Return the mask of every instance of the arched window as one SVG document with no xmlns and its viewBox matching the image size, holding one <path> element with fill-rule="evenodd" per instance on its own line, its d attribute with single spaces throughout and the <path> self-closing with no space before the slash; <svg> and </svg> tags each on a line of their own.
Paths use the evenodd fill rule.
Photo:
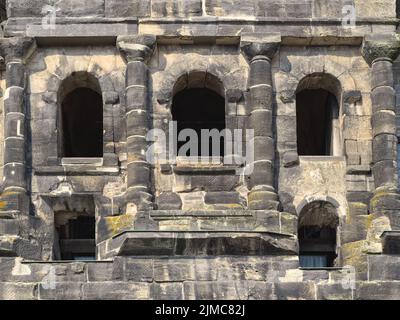
<svg viewBox="0 0 400 320">
<path fill-rule="evenodd" d="M 177 149 L 178 155 L 190 157 L 196 156 L 207 157 L 223 157 L 225 152 L 223 135 L 226 124 L 225 119 L 225 99 L 223 95 L 222 85 L 214 76 L 203 73 L 197 73 L 196 75 L 190 74 L 186 80 L 179 79 L 174 89 L 174 93 L 173 102 L 171 110 L 173 120 L 177 122 L 178 138 L 183 129 L 191 129 L 196 132 L 198 139 L 197 149 L 195 150 L 198 154 L 193 154 L 193 149 L 189 149 L 183 155 L 180 151 L 182 146 L 189 142 L 189 137 L 183 141 L 177 141 Z M 202 138 L 202 130 L 208 130 L 216 132 L 218 137 L 214 139 L 208 136 Z"/>
<path fill-rule="evenodd" d="M 302 210 L 299 217 L 299 228 L 298 232 L 299 246 L 299 252 L 300 266 L 304 268 L 320 268 L 333 267 L 337 255 L 336 251 L 337 241 L 338 216 L 335 208 L 331 203 L 324 201 L 316 201 L 306 205 Z"/>
<path fill-rule="evenodd" d="M 101 91 L 97 80 L 91 75 L 84 73 L 75 73 L 63 82 L 60 92 L 61 109 L 59 122 L 60 132 L 60 152 L 62 157 L 72 158 L 76 157 L 81 158 L 103 157 L 103 105 Z"/>
<path fill-rule="evenodd" d="M 337 79 L 332 76 L 325 74 L 314 74 L 305 78 L 301 81 L 297 90 L 296 99 L 297 140 L 298 154 L 302 156 L 335 156 L 341 154 L 341 140 L 339 112 L 340 109 L 337 97 L 340 97 L 340 85 Z"/>
</svg>

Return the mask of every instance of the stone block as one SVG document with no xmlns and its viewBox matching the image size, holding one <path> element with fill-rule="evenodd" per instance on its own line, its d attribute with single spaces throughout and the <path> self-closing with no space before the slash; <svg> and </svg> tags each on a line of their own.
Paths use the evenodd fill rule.
<svg viewBox="0 0 400 320">
<path fill-rule="evenodd" d="M 400 295 L 400 282 L 394 281 L 379 281 L 375 282 L 361 282 L 357 284 L 357 288 L 354 299 L 357 300 L 397 300 Z"/>
<path fill-rule="evenodd" d="M 343 244 L 362 240 L 366 239 L 367 235 L 368 225 L 370 219 L 368 215 L 361 215 L 353 216 L 350 212 L 350 218 L 346 219 L 346 223 L 342 227 L 341 240 Z"/>
<path fill-rule="evenodd" d="M 157 282 L 175 282 L 192 281 L 196 280 L 197 276 L 195 270 L 195 260 L 190 259 L 158 259 L 154 261 L 154 280 Z"/>
<path fill-rule="evenodd" d="M 372 89 L 374 89 L 381 86 L 386 86 L 393 87 L 394 84 L 392 68 L 392 63 L 388 61 L 380 61 L 372 64 Z"/>
<path fill-rule="evenodd" d="M 153 283 L 151 289 L 151 298 L 157 300 L 182 300 L 184 296 L 183 283 Z"/>
<path fill-rule="evenodd" d="M 374 113 L 383 110 L 395 111 L 396 101 L 396 95 L 395 91 L 392 87 L 386 86 L 380 86 L 382 87 L 378 87 L 372 91 L 371 95 L 372 103 L 372 109 Z"/>
<path fill-rule="evenodd" d="M 369 281 L 400 281 L 400 269 L 398 268 L 400 260 L 400 257 L 396 255 L 369 255 L 368 259 Z"/>
<path fill-rule="evenodd" d="M 375 181 L 375 186 L 377 187 L 382 186 L 386 184 L 392 185 L 396 179 L 397 173 L 397 166 L 395 161 L 388 160 L 384 160 L 377 163 L 373 165 L 372 170 Z"/>
<path fill-rule="evenodd" d="M 300 162 L 298 153 L 296 152 L 298 151 L 288 151 L 284 153 L 283 160 L 283 166 L 286 168 L 288 168 L 299 165 Z"/>
<path fill-rule="evenodd" d="M 151 3 L 151 17 L 183 17 L 202 16 L 202 4 L 201 0 L 175 0 L 171 1 L 161 0 L 153 0 Z"/>
<path fill-rule="evenodd" d="M 39 285 L 38 294 L 38 298 L 41 300 L 81 300 L 83 296 L 82 295 L 82 289 L 83 283 L 79 282 L 64 282 L 60 283 L 49 283 L 43 284 L 43 283 Z"/>
<path fill-rule="evenodd" d="M 263 109 L 256 109 L 251 112 L 251 114 L 248 118 L 248 124 L 247 128 L 249 129 L 253 129 L 254 131 L 254 136 L 257 137 L 257 136 L 272 137 L 273 132 L 272 119 L 272 112 L 271 110 Z"/>
<path fill-rule="evenodd" d="M 311 282 L 291 282 L 285 283 L 275 283 L 275 292 L 277 300 L 315 300 L 316 295 L 315 290 L 315 285 Z"/>
<path fill-rule="evenodd" d="M 177 193 L 171 192 L 163 192 L 158 196 L 156 198 L 156 203 L 155 201 L 158 210 L 180 210 L 182 207 L 182 202 L 181 198 Z"/>
<path fill-rule="evenodd" d="M 246 199 L 245 199 L 237 192 L 230 192 L 223 191 L 219 192 L 207 192 L 205 195 L 205 203 L 208 204 L 228 204 L 239 205 L 243 207 L 247 206 L 246 205 Z"/>
<path fill-rule="evenodd" d="M 114 262 L 90 263 L 87 264 L 88 281 L 91 282 L 118 281 L 123 279 L 123 269 L 121 264 L 117 258 Z"/>
<path fill-rule="evenodd" d="M 142 282 L 149 282 L 153 281 L 154 274 L 153 273 L 153 261 L 150 259 L 146 259 L 124 258 L 124 270 L 123 275 L 125 281 Z"/>
<path fill-rule="evenodd" d="M 372 156 L 373 163 L 376 163 L 380 161 L 387 160 L 392 160 L 396 159 L 397 155 L 397 149 L 398 139 L 395 135 L 389 134 L 381 134 L 373 138 L 372 149 L 373 149 Z"/>
<path fill-rule="evenodd" d="M 105 0 L 105 16 L 110 18 L 133 17 L 150 17 L 150 5 L 151 1 L 135 0 L 130 1 L 129 4 L 124 0 Z"/>
<path fill-rule="evenodd" d="M 93 282 L 91 283 L 87 283 L 82 285 L 83 299 L 86 300 L 149 300 L 151 297 L 151 284 L 147 283 L 137 283 L 115 282 Z"/>
<path fill-rule="evenodd" d="M 272 295 L 272 285 L 264 282 L 252 281 L 253 282 L 245 281 L 230 281 L 228 282 L 222 281 L 216 282 L 184 282 L 184 298 L 188 300 L 225 300 L 258 299 L 265 299 L 263 300 L 271 299 Z"/>
<path fill-rule="evenodd" d="M 353 298 L 353 293 L 351 289 L 351 288 L 346 287 L 347 282 L 343 285 L 342 283 L 324 284 L 319 284 L 316 286 L 317 300 L 352 300 Z"/>
</svg>

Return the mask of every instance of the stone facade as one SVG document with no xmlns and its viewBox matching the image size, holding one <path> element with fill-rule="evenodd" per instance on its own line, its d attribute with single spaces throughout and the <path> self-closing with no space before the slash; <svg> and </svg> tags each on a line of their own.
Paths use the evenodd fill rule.
<svg viewBox="0 0 400 320">
<path fill-rule="evenodd" d="M 400 195 L 398 191 L 398 159 L 400 72 L 398 23 L 396 0 L 257 0 L 239 1 L 217 0 L 60 0 L 55 5 L 49 0 L 0 0 L 2 20 L 0 90 L 0 165 L 0 299 L 396 299 L 400 298 Z M 150 164 L 146 159 L 147 135 L 152 129 L 169 130 L 175 94 L 190 88 L 211 89 L 225 99 L 225 121 L 227 129 L 253 129 L 254 162 L 237 165 L 212 164 L 194 165 L 182 161 Z M 63 156 L 61 108 L 67 95 L 81 86 L 101 93 L 103 115 L 102 158 L 75 158 Z M 298 93 L 304 90 L 325 90 L 337 98 L 338 114 L 333 126 L 330 155 L 304 156 L 298 149 Z M 67 261 L 61 258 L 58 243 L 60 221 L 83 213 L 92 213 L 95 223 L 94 247 L 96 261 Z M 311 225 L 335 229 L 335 262 L 328 267 L 312 268 L 300 267 L 299 229 Z M 349 8 L 355 8 L 355 26 L 344 25 Z M 237 174 L 242 166 L 253 166 L 253 172 Z"/>
</svg>

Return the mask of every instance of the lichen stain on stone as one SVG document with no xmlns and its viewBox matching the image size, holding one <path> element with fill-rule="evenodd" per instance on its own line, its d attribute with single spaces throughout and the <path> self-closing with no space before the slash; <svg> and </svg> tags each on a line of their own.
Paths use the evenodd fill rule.
<svg viewBox="0 0 400 320">
<path fill-rule="evenodd" d="M 111 236 L 117 235 L 119 233 L 133 226 L 134 218 L 135 216 L 131 214 L 124 214 L 126 215 L 122 215 L 114 217 L 108 217 L 104 218 L 107 228 Z"/>
</svg>

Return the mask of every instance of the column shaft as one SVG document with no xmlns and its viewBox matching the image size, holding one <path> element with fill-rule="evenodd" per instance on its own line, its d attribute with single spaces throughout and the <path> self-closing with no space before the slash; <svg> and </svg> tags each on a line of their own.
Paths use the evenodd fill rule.
<svg viewBox="0 0 400 320">
<path fill-rule="evenodd" d="M 4 101 L 5 123 L 5 133 L 4 137 L 5 141 L 4 160 L 4 186 L 5 190 L 16 189 L 26 192 L 27 186 L 25 152 L 25 118 L 24 93 L 25 71 L 22 61 L 12 61 L 6 63 L 6 92 Z"/>
<path fill-rule="evenodd" d="M 249 116 L 247 129 L 254 129 L 254 138 L 252 142 L 254 149 L 254 156 L 253 171 L 250 175 L 249 180 L 249 208 L 255 210 L 277 210 L 279 205 L 278 197 L 274 186 L 275 182 L 275 171 L 274 167 L 275 157 L 275 146 L 273 124 L 273 97 L 272 78 L 271 61 L 279 46 L 280 42 L 280 37 L 275 36 L 269 36 L 260 43 L 257 39 L 242 40 L 242 47 L 249 59 L 250 65 L 248 84 L 249 100 Z"/>
<path fill-rule="evenodd" d="M 395 91 L 393 87 L 393 80 L 392 61 L 384 58 L 375 60 L 372 64 L 372 81 L 373 87 L 371 93 L 373 113 L 372 118 L 373 142 L 373 172 L 375 180 L 375 186 L 377 190 L 384 187 L 391 188 L 396 188 L 397 184 L 397 175 L 396 171 L 397 153 L 396 121 L 395 106 Z"/>
<path fill-rule="evenodd" d="M 127 203 L 135 205 L 138 211 L 148 210 L 153 208 L 151 189 L 151 169 L 150 165 L 146 160 L 147 143 L 146 136 L 150 128 L 150 118 L 148 102 L 149 100 L 149 74 L 146 62 L 151 56 L 153 52 L 155 44 L 155 38 L 151 36 L 128 37 L 119 37 L 118 44 L 120 50 L 124 53 L 127 60 L 126 79 L 126 104 L 127 156 Z"/>
<path fill-rule="evenodd" d="M 371 123 L 372 127 L 373 139 L 372 143 L 373 161 L 372 171 L 375 185 L 375 191 L 370 203 L 370 213 L 377 215 L 383 214 L 389 217 L 392 229 L 398 229 L 400 226 L 399 212 L 400 208 L 400 196 L 398 192 L 397 157 L 396 114 L 396 108 L 393 71 L 393 62 L 398 56 L 400 49 L 400 38 L 397 34 L 391 33 L 385 34 L 372 34 L 365 37 L 362 49 L 363 56 L 371 66 L 371 87 L 372 113 L 372 119 Z"/>
<path fill-rule="evenodd" d="M 26 112 L 25 101 L 26 69 L 25 64 L 36 48 L 34 39 L 26 37 L 3 39 L 0 42 L 0 54 L 5 59 L 6 77 L 6 90 L 4 94 L 4 166 L 2 186 L 3 191 L 0 196 L 0 201 L 3 205 L 0 211 L 0 217 L 15 218 L 19 215 L 28 215 L 30 210 L 30 199 L 27 191 L 29 189 L 27 176 L 26 159 Z"/>
</svg>

